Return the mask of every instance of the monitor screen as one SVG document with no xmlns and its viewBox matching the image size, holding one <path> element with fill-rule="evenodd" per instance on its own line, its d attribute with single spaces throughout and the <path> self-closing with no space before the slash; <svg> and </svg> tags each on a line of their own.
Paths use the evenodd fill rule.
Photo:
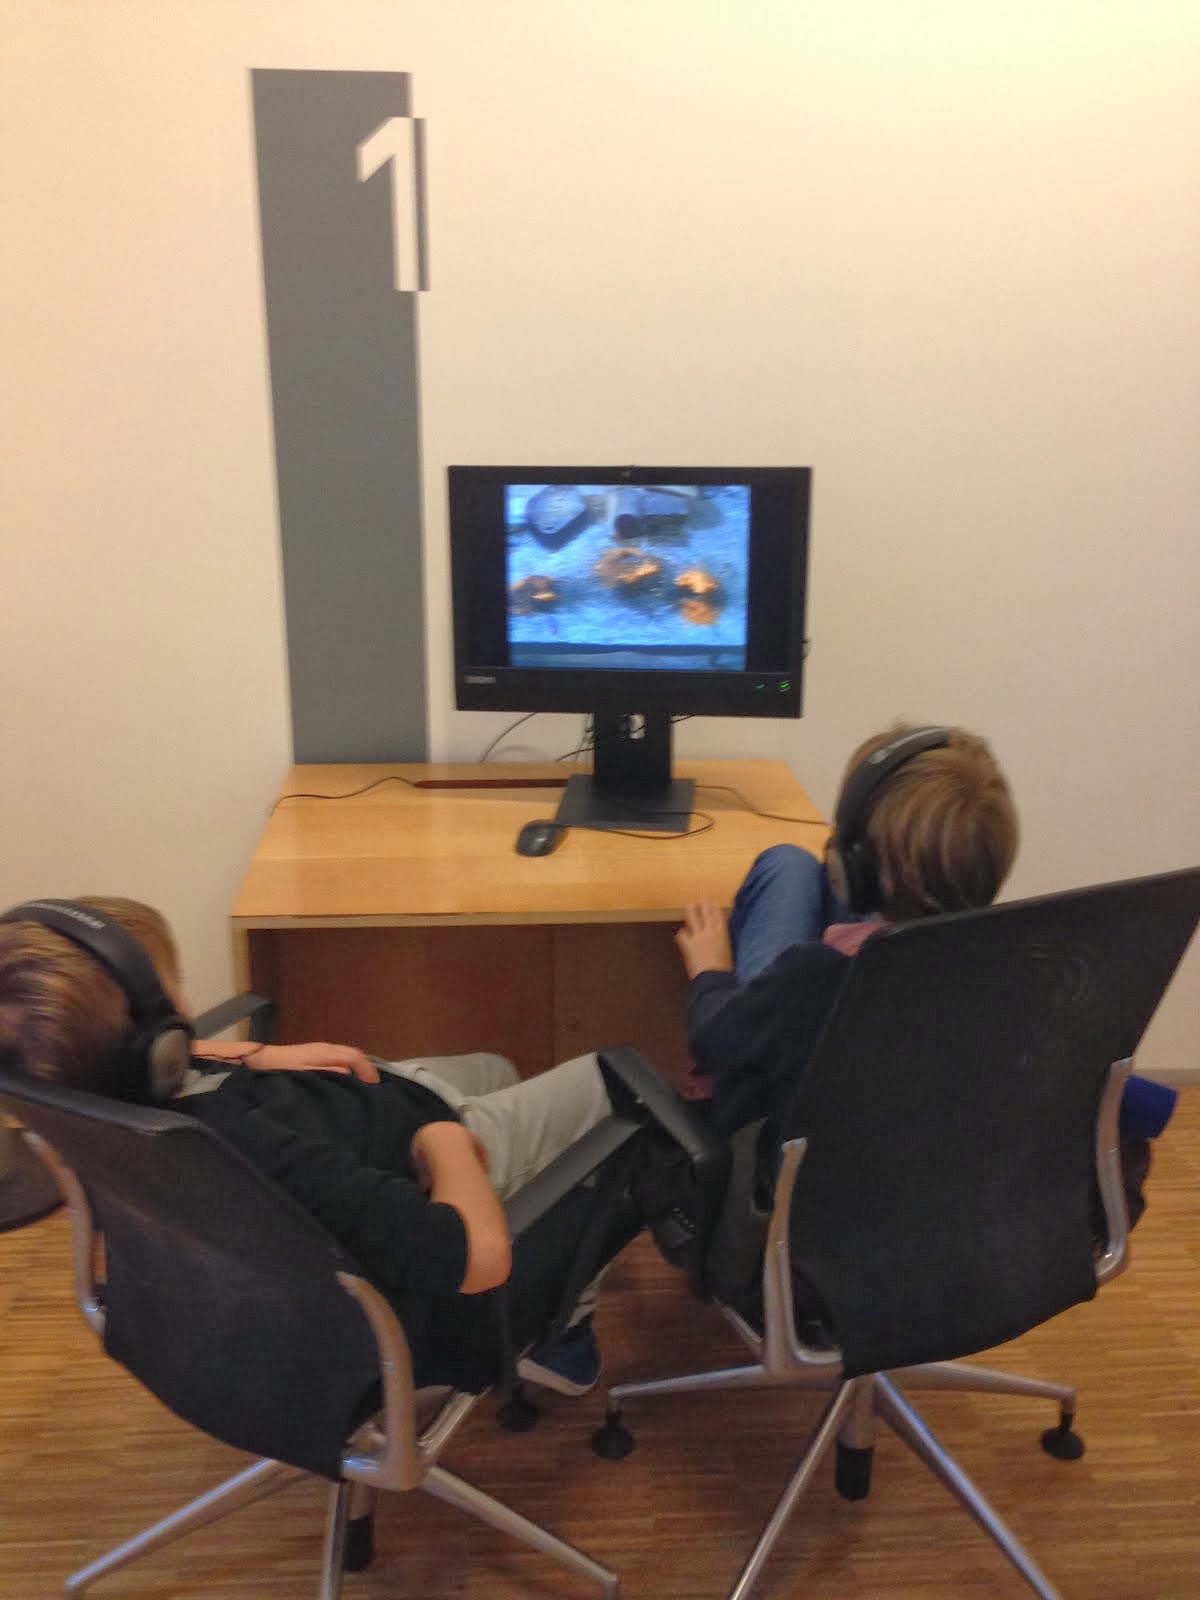
<svg viewBox="0 0 1200 1600">
<path fill-rule="evenodd" d="M 801 703 L 810 472 L 804 468 L 711 469 L 450 467 L 449 483 L 456 701 L 460 709 L 668 712 L 672 714 L 798 716 Z"/>
<path fill-rule="evenodd" d="M 448 471 L 456 700 L 460 709 L 591 713 L 597 719 L 638 715 L 668 721 L 688 715 L 798 717 L 801 710 L 810 479 L 808 468 L 452 467 Z"/>
<path fill-rule="evenodd" d="M 547 670 L 656 671 L 741 671 L 745 669 L 748 619 L 750 492 L 747 484 L 718 485 L 705 492 L 695 483 L 630 488 L 588 483 L 564 486 L 544 484 L 505 485 L 508 659 L 514 667 Z M 560 531 L 583 518 L 583 523 L 561 551 L 554 549 Z"/>
</svg>

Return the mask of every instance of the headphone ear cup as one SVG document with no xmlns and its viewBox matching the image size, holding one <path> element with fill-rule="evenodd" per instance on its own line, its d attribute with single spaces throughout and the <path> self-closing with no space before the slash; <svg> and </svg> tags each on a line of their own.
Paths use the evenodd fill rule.
<svg viewBox="0 0 1200 1600">
<path fill-rule="evenodd" d="M 840 848 L 837 852 L 844 886 L 843 901 L 852 913 L 859 914 L 878 909 L 879 900 L 878 875 L 874 850 L 869 840 L 861 839 Z"/>
<path fill-rule="evenodd" d="M 175 1016 L 166 1020 L 152 1033 L 144 1033 L 133 1041 L 128 1052 L 131 1096 L 136 1101 L 164 1104 L 172 1099 L 182 1085 L 191 1060 L 192 1030 L 182 1018 Z"/>
<path fill-rule="evenodd" d="M 831 865 L 831 886 L 852 913 L 878 912 L 882 896 L 876 852 L 866 832 L 878 793 L 896 771 L 922 752 L 945 747 L 950 741 L 950 729 L 931 726 L 908 730 L 888 740 L 862 759 L 844 780 L 835 815 L 831 849 L 839 858 L 840 888 Z"/>
<path fill-rule="evenodd" d="M 824 859 L 830 889 L 835 900 L 840 904 L 848 907 L 850 903 L 850 894 L 843 851 L 837 841 L 836 835 L 831 835 L 826 844 Z"/>
</svg>

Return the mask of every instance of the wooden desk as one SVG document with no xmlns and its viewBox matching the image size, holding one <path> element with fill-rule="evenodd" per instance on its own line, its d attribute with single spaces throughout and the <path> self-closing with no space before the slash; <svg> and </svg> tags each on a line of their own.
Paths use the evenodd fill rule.
<svg viewBox="0 0 1200 1600">
<path fill-rule="evenodd" d="M 561 765 L 294 766 L 282 793 L 339 797 L 388 775 L 415 781 L 546 780 L 546 787 L 415 788 L 396 781 L 351 798 L 289 798 L 274 810 L 238 894 L 232 917 L 238 982 L 275 997 L 281 1007 L 281 1037 L 347 1041 L 392 1058 L 492 1048 L 508 1055 L 528 1074 L 589 1048 L 634 1042 L 674 1077 L 686 1070 L 683 1006 L 685 980 L 672 936 L 687 902 L 703 898 L 727 905 L 756 853 L 785 839 L 819 852 L 828 831 L 785 763 L 776 761 L 680 762 L 679 773 L 698 782 L 692 827 L 711 817 L 714 826 L 685 839 L 571 831 L 550 857 L 520 858 L 513 845 L 522 822 L 554 814 L 568 768 Z M 752 808 L 801 821 L 788 822 L 756 815 Z"/>
</svg>

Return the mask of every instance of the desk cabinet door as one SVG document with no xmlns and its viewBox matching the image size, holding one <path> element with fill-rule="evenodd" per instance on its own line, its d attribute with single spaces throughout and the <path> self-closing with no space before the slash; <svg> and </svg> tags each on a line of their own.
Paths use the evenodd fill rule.
<svg viewBox="0 0 1200 1600">
<path fill-rule="evenodd" d="M 665 1076 L 681 1087 L 688 1072 L 685 1019 L 686 979 L 673 938 L 674 926 L 661 923 L 559 925 L 554 934 L 554 1055 L 559 1060 L 609 1045 L 629 1043 L 643 1051 Z"/>
<path fill-rule="evenodd" d="M 635 1044 L 672 1082 L 683 1084 L 688 1068 L 684 1015 L 686 985 L 670 924 L 607 924 L 557 926 L 345 927 L 258 929 L 247 934 L 245 977 L 252 988 L 275 998 L 280 1008 L 279 1037 L 284 1040 L 325 1039 L 353 1044 L 392 1059 L 487 1049 L 509 1056 L 525 1076 L 587 1051 L 621 1043 Z"/>
<path fill-rule="evenodd" d="M 321 1039 L 350 1043 L 389 1059 L 490 1050 L 509 1056 L 524 1075 L 553 1064 L 552 935 L 548 926 L 453 926 L 444 928 L 375 926 L 253 930 L 248 939 L 250 986 L 275 998 L 280 1008 L 279 1038 L 289 1041 Z"/>
</svg>

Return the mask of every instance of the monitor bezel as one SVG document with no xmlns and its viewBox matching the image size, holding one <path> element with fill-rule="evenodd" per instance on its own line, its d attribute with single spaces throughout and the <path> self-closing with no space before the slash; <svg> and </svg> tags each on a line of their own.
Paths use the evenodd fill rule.
<svg viewBox="0 0 1200 1600">
<path fill-rule="evenodd" d="M 812 469 L 808 467 L 742 467 L 550 466 L 452 465 L 447 469 L 455 698 L 457 709 L 578 714 L 614 712 L 777 718 L 796 718 L 802 715 Z M 673 672 L 650 669 L 533 669 L 472 660 L 467 615 L 475 569 L 468 564 L 466 498 L 484 488 L 493 493 L 512 483 L 604 484 L 647 487 L 680 483 L 710 486 L 745 484 L 751 488 L 752 539 L 755 486 L 793 489 L 789 524 L 783 531 L 791 557 L 784 661 L 779 671 Z"/>
</svg>

